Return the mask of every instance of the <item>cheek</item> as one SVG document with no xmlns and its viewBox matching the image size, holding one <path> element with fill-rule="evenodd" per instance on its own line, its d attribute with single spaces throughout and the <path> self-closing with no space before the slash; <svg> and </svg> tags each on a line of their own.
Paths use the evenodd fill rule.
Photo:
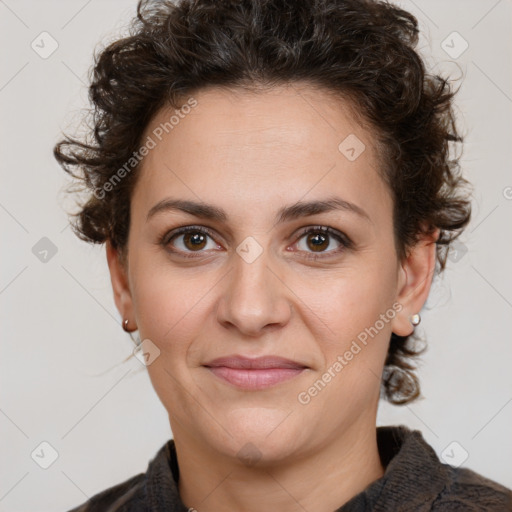
<svg viewBox="0 0 512 512">
<path fill-rule="evenodd" d="M 381 314 L 385 314 L 392 306 L 394 289 L 393 284 L 392 273 L 376 266 L 367 265 L 363 268 L 355 267 L 344 269 L 343 274 L 328 273 L 314 280 L 314 286 L 311 286 L 311 281 L 303 281 L 297 293 L 309 309 L 316 314 L 310 318 L 315 319 L 319 330 L 316 334 L 324 333 L 318 339 L 329 340 L 330 351 L 337 351 L 341 350 L 367 328 L 373 326 L 379 319 Z M 380 330 L 389 331 L 391 327 L 387 322 L 383 329 L 379 322 Z"/>
<path fill-rule="evenodd" d="M 182 272 L 180 277 L 177 272 L 170 272 L 168 268 L 156 270 L 154 266 L 150 269 L 144 269 L 134 281 L 133 294 L 136 300 L 134 305 L 137 313 L 137 321 L 141 339 L 149 339 L 159 348 L 159 355 L 147 368 L 152 385 L 162 403 L 168 406 L 172 404 L 173 415 L 183 418 L 190 416 L 195 417 L 199 414 L 190 400 L 191 391 L 198 397 L 200 391 L 196 390 L 194 382 L 187 366 L 194 357 L 191 353 L 195 349 L 194 340 L 200 339 L 204 324 L 206 300 L 200 300 L 211 286 L 203 287 L 204 281 L 199 278 L 190 279 Z"/>
<path fill-rule="evenodd" d="M 176 353 L 185 351 L 189 340 L 194 339 L 202 324 L 198 319 L 203 313 L 204 303 L 200 300 L 210 287 L 204 278 L 196 277 L 191 279 L 185 272 L 174 271 L 164 268 L 160 269 L 153 267 L 150 269 L 142 267 L 135 277 L 133 290 L 134 302 L 141 339 L 149 337 L 163 351 Z"/>
<path fill-rule="evenodd" d="M 338 421 L 343 417 L 351 418 L 356 417 L 363 411 L 371 410 L 380 390 L 380 377 L 386 356 L 394 311 L 392 307 L 392 296 L 378 273 L 372 275 L 369 271 L 364 278 L 326 280 L 332 284 L 326 289 L 330 291 L 320 299 L 316 294 L 315 314 L 310 317 L 316 328 L 310 327 L 322 356 L 323 366 L 308 384 L 313 387 L 303 390 L 307 393 L 312 392 L 314 407 L 321 411 L 322 415 L 334 422 Z M 311 294 L 304 302 L 314 303 L 315 299 Z M 387 319 L 382 320 L 381 314 Z"/>
</svg>

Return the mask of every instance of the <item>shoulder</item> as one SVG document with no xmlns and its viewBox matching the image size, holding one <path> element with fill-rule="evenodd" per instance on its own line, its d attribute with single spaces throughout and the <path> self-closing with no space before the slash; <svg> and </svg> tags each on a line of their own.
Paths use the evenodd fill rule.
<svg viewBox="0 0 512 512">
<path fill-rule="evenodd" d="M 432 446 L 428 444 L 419 430 L 413 430 L 403 425 L 378 427 L 377 434 L 379 453 L 383 464 L 386 468 L 384 476 L 368 487 L 361 496 L 354 498 L 355 505 L 370 503 L 369 508 L 346 507 L 342 512 L 355 512 L 361 510 L 394 510 L 432 512 L 512 512 L 512 491 L 506 487 L 477 473 L 469 468 L 452 466 L 441 461 Z"/>
<path fill-rule="evenodd" d="M 145 477 L 145 473 L 140 473 L 95 495 L 79 506 L 67 512 L 132 512 L 144 510 L 145 506 L 144 487 Z"/>
<path fill-rule="evenodd" d="M 512 490 L 498 483 L 483 476 L 468 468 L 457 468 L 446 465 L 450 478 L 442 491 L 432 504 L 432 512 L 475 512 L 479 511 L 512 512 Z"/>
</svg>

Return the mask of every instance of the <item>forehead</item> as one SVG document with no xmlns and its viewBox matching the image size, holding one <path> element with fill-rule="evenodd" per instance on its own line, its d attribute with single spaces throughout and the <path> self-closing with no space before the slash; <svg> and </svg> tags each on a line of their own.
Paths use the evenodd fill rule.
<svg viewBox="0 0 512 512">
<path fill-rule="evenodd" d="M 378 157 L 373 134 L 359 126 L 352 104 L 317 88 L 294 85 L 253 92 L 239 89 L 231 90 L 211 88 L 198 91 L 188 103 L 195 106 L 177 111 L 171 107 L 161 109 L 146 128 L 143 140 L 152 139 L 155 144 L 144 159 L 134 197 L 138 204 L 147 210 L 166 195 L 179 196 L 220 204 L 227 201 L 242 208 L 246 205 L 277 209 L 284 202 L 316 199 L 339 192 L 345 199 L 364 205 L 377 216 L 382 215 L 378 207 L 386 208 L 389 204 L 389 193 L 379 174 Z"/>
</svg>

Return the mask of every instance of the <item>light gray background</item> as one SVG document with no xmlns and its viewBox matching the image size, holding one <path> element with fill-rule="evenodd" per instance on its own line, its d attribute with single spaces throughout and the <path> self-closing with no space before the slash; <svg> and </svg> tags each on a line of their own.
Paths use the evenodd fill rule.
<svg viewBox="0 0 512 512">
<path fill-rule="evenodd" d="M 132 341 L 119 325 L 121 320 L 114 304 L 103 245 L 94 248 L 78 240 L 69 228 L 65 210 L 73 207 L 63 192 L 67 177 L 54 160 L 51 151 L 62 130 L 74 129 L 87 99 L 86 82 L 94 48 L 115 38 L 135 11 L 136 1 L 102 0 L 40 1 L 0 0 L 0 42 L 3 56 L 0 73 L 1 157 L 0 213 L 2 236 L 2 266 L 0 284 L 2 346 L 0 428 L 2 442 L 0 492 L 0 511 L 64 511 L 86 500 L 89 496 L 145 470 L 148 462 L 171 435 L 167 414 L 154 393 L 144 367 L 135 359 L 119 365 L 132 351 Z M 511 135 L 512 89 L 511 0 L 404 0 L 398 3 L 418 17 L 423 34 L 420 46 L 433 70 L 450 72 L 456 78 L 463 74 L 458 100 L 459 127 L 467 134 L 462 163 L 465 174 L 475 186 L 473 220 L 461 240 L 468 253 L 453 255 L 444 278 L 434 286 L 418 330 L 428 336 L 429 348 L 419 370 L 424 398 L 410 406 L 397 407 L 381 402 L 377 424 L 404 424 L 420 430 L 439 456 L 454 440 L 470 454 L 463 465 L 512 488 L 512 335 L 512 239 L 510 230 L 512 210 Z M 44 471 L 30 456 L 43 440 L 51 444 L 59 454 L 54 464 Z M 53 54 L 44 60 L 30 46 L 43 30 L 49 32 L 59 45 Z M 57 247 L 57 254 L 42 263 L 31 250 L 45 236 Z M 453 59 L 441 47 L 442 41 L 458 50 L 462 41 L 449 35 L 456 30 L 470 45 L 463 54 Z M 456 459 L 462 453 L 457 444 L 453 454 Z"/>
</svg>

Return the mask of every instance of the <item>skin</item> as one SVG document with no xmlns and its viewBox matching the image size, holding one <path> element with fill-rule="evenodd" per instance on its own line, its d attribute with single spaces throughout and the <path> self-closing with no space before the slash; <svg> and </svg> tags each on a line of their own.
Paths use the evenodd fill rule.
<svg viewBox="0 0 512 512">
<path fill-rule="evenodd" d="M 203 512 L 278 510 L 332 512 L 384 474 L 376 442 L 376 419 L 381 377 L 391 334 L 408 335 L 414 331 L 409 316 L 420 311 L 428 296 L 435 264 L 435 236 L 421 239 L 404 261 L 399 261 L 394 247 L 391 193 L 378 174 L 379 160 L 372 135 L 356 122 L 348 104 L 312 86 L 294 84 L 256 93 L 216 88 L 203 89 L 193 96 L 199 104 L 145 156 L 131 202 L 131 222 L 126 266 L 109 242 L 106 248 L 116 307 L 131 329 L 138 328 L 142 340 L 149 339 L 161 352 L 147 368 L 154 388 L 167 411 L 176 445 L 180 470 L 179 491 L 184 504 Z M 309 368 L 294 378 L 263 390 L 241 390 L 219 379 L 202 365 L 213 359 L 232 354 L 249 356 L 278 355 L 303 363 Z M 397 302 L 402 308 L 307 405 L 299 402 L 297 396 L 311 387 L 347 351 L 359 334 L 377 322 Z M 280 208 L 300 201 L 323 200 L 336 195 L 363 208 L 370 220 L 342 210 L 325 212 L 276 224 L 274 217 Z M 225 210 L 227 221 L 214 221 L 178 211 L 161 212 L 147 221 L 147 213 L 157 202 L 169 197 L 209 203 Z M 209 227 L 213 232 L 198 249 L 182 235 L 162 246 L 158 236 L 189 225 Z M 353 248 L 347 248 L 328 234 L 320 251 L 300 229 L 317 225 L 331 227 L 352 239 Z M 352 162 L 337 147 L 349 134 L 355 134 L 367 148 Z M 248 237 L 254 237 L 263 252 L 250 264 L 235 250 Z M 173 109 L 161 109 L 148 126 L 144 138 L 172 115 Z M 239 453 L 252 453 L 252 461 L 245 460 Z M 314 261 L 307 255 L 324 256 Z"/>
</svg>

